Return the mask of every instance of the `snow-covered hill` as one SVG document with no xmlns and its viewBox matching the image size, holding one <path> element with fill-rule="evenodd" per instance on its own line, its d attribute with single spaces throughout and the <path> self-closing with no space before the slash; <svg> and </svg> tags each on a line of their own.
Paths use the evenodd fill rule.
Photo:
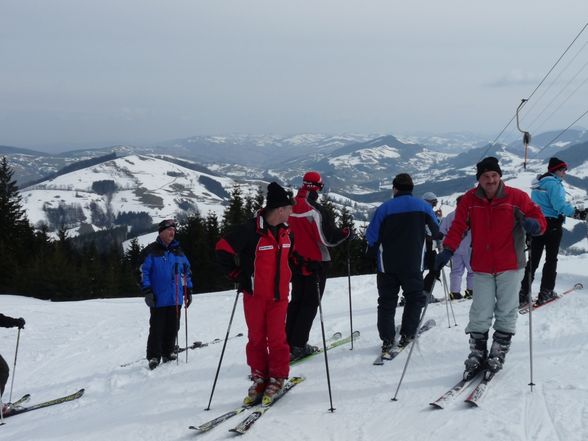
<svg viewBox="0 0 588 441">
<path fill-rule="evenodd" d="M 29 220 L 34 224 L 47 221 L 47 210 L 56 209 L 60 207 L 74 207 L 80 210 L 85 223 L 93 225 L 94 229 L 98 228 L 92 214 L 97 210 L 102 213 L 113 212 L 114 216 L 121 212 L 147 212 L 156 223 L 165 218 L 171 218 L 198 211 L 205 217 L 210 211 L 221 217 L 224 208 L 222 204 L 227 200 L 229 192 L 236 182 L 232 179 L 196 171 L 152 156 L 132 155 L 105 162 L 66 174 L 25 189 L 21 193 Z M 101 181 L 113 181 L 117 189 L 110 195 L 97 193 L 92 184 Z M 254 194 L 257 188 L 255 183 L 242 187 L 244 194 Z M 79 227 L 79 221 L 71 227 Z"/>
<path fill-rule="evenodd" d="M 351 278 L 354 327 L 362 333 L 351 352 L 348 345 L 328 353 L 335 413 L 330 413 L 324 362 L 320 356 L 291 369 L 291 375 L 305 375 L 306 379 L 256 423 L 247 437 L 262 441 L 338 440 L 479 441 L 583 441 L 588 439 L 588 390 L 584 369 L 588 362 L 586 310 L 588 306 L 587 290 L 572 294 L 533 313 L 534 390 L 530 390 L 528 317 L 520 315 L 517 332 L 503 372 L 496 377 L 479 409 L 468 409 L 460 398 L 444 410 L 434 410 L 427 404 L 459 380 L 468 348 L 464 331 L 470 302 L 453 302 L 455 317 L 448 320 L 446 307 L 442 303 L 430 305 L 427 316 L 436 320 L 438 326 L 422 336 L 414 352 L 396 403 L 392 401 L 408 351 L 383 367 L 372 366 L 380 344 L 376 328 L 376 295 L 375 275 Z M 125 368 L 119 366 L 144 356 L 149 311 L 140 298 L 53 303 L 15 296 L 2 296 L 2 313 L 27 319 L 26 329 L 21 333 L 13 396 L 31 392 L 33 404 L 86 387 L 85 395 L 79 400 L 7 419 L 0 431 L 2 440 L 20 441 L 187 440 L 192 439 L 221 440 L 234 438 L 226 431 L 245 415 L 240 415 L 202 436 L 188 429 L 238 406 L 248 387 L 244 337 L 229 341 L 210 412 L 202 410 L 207 406 L 222 343 L 189 352 L 189 363 L 181 356 L 179 365 L 171 364 L 149 371 L 144 360 Z M 224 338 L 236 293 L 228 292 L 198 295 L 188 313 L 189 341 Z M 346 278 L 328 280 L 323 307 L 326 334 L 350 331 Z M 588 287 L 587 257 L 561 256 L 556 290 L 561 291 L 579 281 Z M 0 328 L 0 350 L 12 368 L 17 330 Z M 240 299 L 230 334 L 246 331 Z M 311 335 L 311 342 L 320 342 L 320 327 L 317 317 Z M 436 285 L 435 297 L 442 297 L 442 286 Z M 179 341 L 184 344 L 184 318 Z"/>
</svg>

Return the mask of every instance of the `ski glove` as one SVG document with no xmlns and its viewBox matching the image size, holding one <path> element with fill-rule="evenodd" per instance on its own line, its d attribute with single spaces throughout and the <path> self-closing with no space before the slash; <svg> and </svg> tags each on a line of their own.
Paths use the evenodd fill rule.
<svg viewBox="0 0 588 441">
<path fill-rule="evenodd" d="M 536 219 L 532 218 L 526 218 L 523 222 L 523 227 L 526 232 L 527 233 L 533 236 L 536 236 L 541 234 L 539 222 Z"/>
<path fill-rule="evenodd" d="M 145 303 L 151 308 L 155 307 L 155 297 L 154 293 L 151 288 L 152 287 L 148 287 L 143 290 L 145 297 Z"/>
<path fill-rule="evenodd" d="M 191 305 L 192 301 L 192 293 L 188 291 L 186 294 L 185 305 L 186 309 Z"/>
<path fill-rule="evenodd" d="M 453 255 L 455 253 L 449 249 L 445 249 L 439 253 L 435 258 L 435 271 L 440 271 L 449 261 Z"/>
<path fill-rule="evenodd" d="M 580 210 L 577 208 L 575 208 L 575 211 L 573 217 L 575 219 L 582 220 L 586 220 L 587 216 L 588 209 Z"/>
<path fill-rule="evenodd" d="M 25 319 L 21 317 L 22 318 L 15 319 L 15 326 L 19 328 L 20 329 L 24 329 L 25 325 Z"/>
</svg>

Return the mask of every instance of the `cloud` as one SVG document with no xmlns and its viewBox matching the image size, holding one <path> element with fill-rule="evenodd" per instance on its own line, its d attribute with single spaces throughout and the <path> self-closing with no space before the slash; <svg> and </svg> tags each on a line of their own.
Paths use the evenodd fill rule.
<svg viewBox="0 0 588 441">
<path fill-rule="evenodd" d="M 541 79 L 540 75 L 533 73 L 525 72 L 519 69 L 515 69 L 517 70 L 513 70 L 494 81 L 486 84 L 486 86 L 491 87 L 505 87 L 525 85 L 534 85 L 538 84 Z"/>
</svg>

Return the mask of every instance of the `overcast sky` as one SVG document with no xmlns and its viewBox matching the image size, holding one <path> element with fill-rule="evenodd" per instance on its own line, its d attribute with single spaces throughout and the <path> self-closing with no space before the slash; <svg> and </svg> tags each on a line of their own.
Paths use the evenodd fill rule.
<svg viewBox="0 0 588 441">
<path fill-rule="evenodd" d="M 469 131 L 495 137 L 513 114 L 521 99 L 529 95 L 588 20 L 587 0 L 462 0 L 423 1 L 365 0 L 0 0 L 0 144 L 27 147 L 145 144 L 194 135 L 245 133 L 253 134 L 336 133 L 393 133 Z M 529 104 L 526 120 L 532 132 L 565 127 L 588 109 L 588 67 L 588 28 L 560 64 L 562 72 L 540 100 L 541 89 Z"/>
</svg>

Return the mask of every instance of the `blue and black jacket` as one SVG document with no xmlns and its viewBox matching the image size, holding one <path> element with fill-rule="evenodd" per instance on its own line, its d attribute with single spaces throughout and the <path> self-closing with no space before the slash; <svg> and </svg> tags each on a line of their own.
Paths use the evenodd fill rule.
<svg viewBox="0 0 588 441">
<path fill-rule="evenodd" d="M 429 227 L 433 239 L 441 239 L 438 222 L 430 204 L 423 200 L 412 196 L 411 192 L 398 192 L 393 198 L 383 203 L 375 212 L 366 232 L 366 236 L 368 243 L 368 253 L 377 257 L 378 272 L 389 273 L 414 273 L 422 270 L 424 244 L 426 231 L 425 226 Z"/>
<path fill-rule="evenodd" d="M 184 285 L 184 278 L 189 292 L 192 288 L 192 282 L 190 264 L 187 258 L 181 248 L 178 241 L 174 240 L 166 247 L 159 237 L 143 250 L 140 269 L 140 284 L 143 291 L 150 288 L 154 292 L 156 304 L 156 307 L 183 305 Z"/>
</svg>

